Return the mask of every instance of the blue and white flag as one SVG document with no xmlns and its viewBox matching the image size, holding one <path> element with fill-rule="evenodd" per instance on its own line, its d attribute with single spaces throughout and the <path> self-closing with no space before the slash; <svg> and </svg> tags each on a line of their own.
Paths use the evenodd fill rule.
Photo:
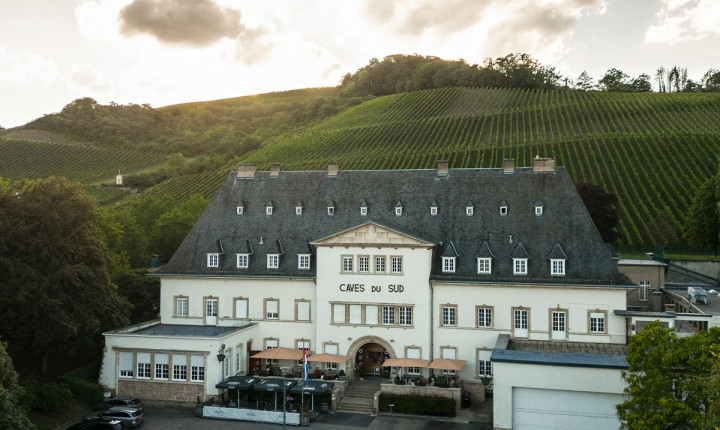
<svg viewBox="0 0 720 430">
<path fill-rule="evenodd" d="M 308 382 L 308 363 L 307 358 L 306 351 L 307 350 L 303 349 L 303 360 L 304 374 L 304 378 L 306 385 Z"/>
</svg>

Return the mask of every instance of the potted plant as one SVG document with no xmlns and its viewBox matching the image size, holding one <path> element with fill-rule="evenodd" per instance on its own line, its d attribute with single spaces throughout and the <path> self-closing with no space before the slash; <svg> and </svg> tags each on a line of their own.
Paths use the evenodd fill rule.
<svg viewBox="0 0 720 430">
<path fill-rule="evenodd" d="M 340 380 L 344 380 L 346 375 L 344 369 L 342 369 L 338 372 L 338 376 Z"/>
<path fill-rule="evenodd" d="M 203 415 L 203 405 L 199 395 L 198 397 L 197 395 L 196 405 L 194 411 L 195 416 L 198 417 L 202 417 Z"/>
<path fill-rule="evenodd" d="M 301 426 L 309 426 L 310 422 L 310 412 L 308 407 L 304 406 L 302 410 L 301 417 Z"/>
</svg>

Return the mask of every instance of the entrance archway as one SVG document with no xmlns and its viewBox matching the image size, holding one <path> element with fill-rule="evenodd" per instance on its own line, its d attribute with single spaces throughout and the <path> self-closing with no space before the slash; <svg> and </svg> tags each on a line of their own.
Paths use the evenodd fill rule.
<svg viewBox="0 0 720 430">
<path fill-rule="evenodd" d="M 364 336 L 354 341 L 348 350 L 348 355 L 352 357 L 353 368 L 360 369 L 361 375 L 379 375 L 382 371 L 382 364 L 386 358 L 396 358 L 396 353 L 390 344 L 384 340 L 375 336 Z"/>
</svg>

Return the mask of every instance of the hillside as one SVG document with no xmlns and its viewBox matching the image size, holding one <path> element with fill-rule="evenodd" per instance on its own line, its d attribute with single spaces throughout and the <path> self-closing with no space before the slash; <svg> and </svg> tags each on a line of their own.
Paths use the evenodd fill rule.
<svg viewBox="0 0 720 430">
<path fill-rule="evenodd" d="M 679 233 L 695 189 L 715 172 L 720 151 L 720 95 L 708 93 L 693 94 L 621 93 L 511 89 L 473 89 L 447 88 L 406 93 L 376 98 L 327 120 L 298 134 L 276 138 L 242 160 L 256 163 L 265 169 L 270 162 L 279 162 L 286 170 L 323 169 L 328 161 L 337 161 L 342 169 L 377 169 L 432 168 L 438 159 L 448 159 L 453 167 L 500 167 L 504 158 L 514 158 L 518 166 L 528 166 L 535 155 L 555 157 L 559 165 L 566 165 L 574 181 L 598 183 L 619 196 L 621 246 L 637 246 L 653 244 L 652 231 L 660 226 L 660 219 L 669 218 Z"/>
</svg>

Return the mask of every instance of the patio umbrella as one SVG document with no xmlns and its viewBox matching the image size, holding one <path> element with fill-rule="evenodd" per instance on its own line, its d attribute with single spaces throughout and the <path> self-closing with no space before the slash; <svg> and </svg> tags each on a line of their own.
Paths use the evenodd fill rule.
<svg viewBox="0 0 720 430">
<path fill-rule="evenodd" d="M 462 369 L 466 362 L 465 360 L 443 359 L 436 359 L 426 367 L 428 368 L 445 370 L 451 370 L 458 371 Z"/>
<path fill-rule="evenodd" d="M 303 357 L 303 352 L 301 349 L 283 348 L 269 348 L 258 353 L 253 355 L 249 358 L 279 359 L 277 360 L 301 360 Z"/>
<path fill-rule="evenodd" d="M 408 367 L 420 367 L 424 368 L 428 366 L 428 361 L 423 359 L 403 358 L 397 358 L 395 359 L 386 359 L 383 364 L 383 366 L 388 367 L 390 366 L 395 367 L 407 368 Z"/>
<path fill-rule="evenodd" d="M 320 354 L 313 354 L 306 359 L 311 362 L 317 362 L 338 363 L 343 363 L 349 360 L 352 357 L 343 355 L 331 354 L 322 353 Z"/>
<path fill-rule="evenodd" d="M 312 395 L 311 402 L 311 409 L 314 410 L 314 394 L 323 394 L 327 392 L 332 390 L 334 383 L 322 380 L 309 380 L 308 382 L 302 381 L 291 388 L 288 392 L 295 393 L 300 393 L 304 394 L 308 393 Z"/>
<path fill-rule="evenodd" d="M 291 380 L 287 380 L 282 378 L 267 378 L 253 385 L 253 390 L 260 392 L 274 392 L 274 409 L 277 410 L 277 393 L 280 392 L 286 391 L 296 384 L 296 382 Z"/>
<path fill-rule="evenodd" d="M 215 386 L 216 388 L 232 390 L 237 390 L 237 396 L 238 406 L 242 405 L 241 404 L 240 399 L 240 390 L 246 390 L 250 389 L 253 385 L 260 381 L 260 378 L 249 376 L 232 376 L 227 378 L 223 381 Z"/>
</svg>

